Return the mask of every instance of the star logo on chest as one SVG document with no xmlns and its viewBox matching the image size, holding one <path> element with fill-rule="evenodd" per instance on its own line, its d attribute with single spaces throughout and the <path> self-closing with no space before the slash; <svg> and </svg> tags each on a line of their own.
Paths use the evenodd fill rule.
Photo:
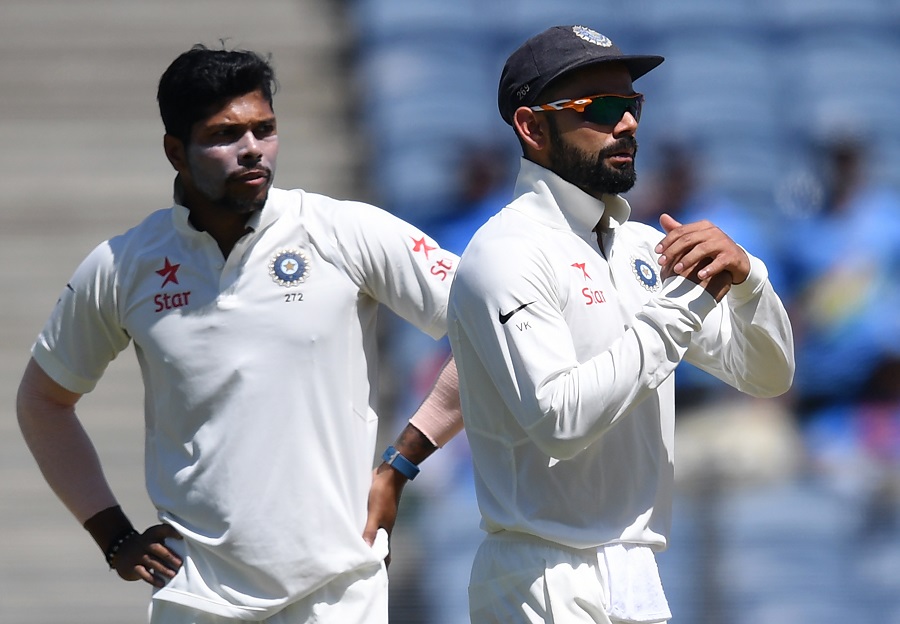
<svg viewBox="0 0 900 624">
<path fill-rule="evenodd" d="M 433 250 L 438 248 L 427 244 L 425 237 L 423 237 L 417 240 L 417 239 L 411 237 L 414 243 L 413 252 L 415 253 L 419 252 L 423 252 L 428 260 L 428 253 Z"/>
<path fill-rule="evenodd" d="M 582 262 L 577 262 L 570 265 L 573 267 L 581 270 L 583 274 L 583 278 L 587 280 L 592 280 L 592 279 L 586 270 L 586 263 Z"/>
<path fill-rule="evenodd" d="M 176 273 L 180 267 L 180 264 L 172 264 L 166 256 L 164 262 L 164 267 L 156 272 L 159 276 L 165 277 L 160 287 L 163 287 L 170 283 L 179 284 Z"/>
</svg>

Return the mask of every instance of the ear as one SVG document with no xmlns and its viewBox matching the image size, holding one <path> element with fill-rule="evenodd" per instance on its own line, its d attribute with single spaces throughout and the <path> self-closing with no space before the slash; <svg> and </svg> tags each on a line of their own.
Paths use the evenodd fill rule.
<svg viewBox="0 0 900 624">
<path fill-rule="evenodd" d="M 546 121 L 543 116 L 537 114 L 529 108 L 524 106 L 518 108 L 513 115 L 513 126 L 527 150 L 540 153 L 546 150 L 549 145 L 549 135 Z"/>
<path fill-rule="evenodd" d="M 181 172 L 187 167 L 187 160 L 185 147 L 183 142 L 175 136 L 166 133 L 163 140 L 164 146 L 164 151 L 170 163 L 176 171 Z"/>
</svg>

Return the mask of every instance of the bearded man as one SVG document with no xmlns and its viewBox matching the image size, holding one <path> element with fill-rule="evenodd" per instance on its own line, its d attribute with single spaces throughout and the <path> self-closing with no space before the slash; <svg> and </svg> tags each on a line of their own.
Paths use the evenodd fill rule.
<svg viewBox="0 0 900 624">
<path fill-rule="evenodd" d="M 788 391 L 795 371 L 790 321 L 767 277 L 766 266 L 708 221 L 682 225 L 666 214 L 659 219 L 664 232 L 629 220 L 630 207 L 621 195 L 635 184 L 636 133 L 644 100 L 632 82 L 664 61 L 660 56 L 626 56 L 606 36 L 583 26 L 555 26 L 528 40 L 508 58 L 499 83 L 500 115 L 515 131 L 524 151 L 513 200 L 474 235 L 460 261 L 450 295 L 448 332 L 458 371 L 463 416 L 474 463 L 476 493 L 486 536 L 475 557 L 469 588 L 471 622 L 662 623 L 671 618 L 654 557 L 669 540 L 673 488 L 674 370 L 684 359 L 753 397 L 773 397 Z"/>
</svg>

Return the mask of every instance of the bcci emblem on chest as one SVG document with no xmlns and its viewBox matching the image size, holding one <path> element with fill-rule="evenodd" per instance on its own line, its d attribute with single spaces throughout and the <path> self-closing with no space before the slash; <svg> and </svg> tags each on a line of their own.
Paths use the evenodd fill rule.
<svg viewBox="0 0 900 624">
<path fill-rule="evenodd" d="M 278 284 L 285 287 L 290 287 L 298 284 L 304 282 L 308 275 L 309 271 L 309 264 L 307 258 L 299 249 L 280 249 L 269 262 L 269 273 L 273 280 Z"/>
<path fill-rule="evenodd" d="M 635 276 L 644 288 L 652 292 L 658 290 L 660 283 L 659 277 L 655 268 L 648 262 L 640 258 L 632 258 L 632 270 Z"/>
</svg>

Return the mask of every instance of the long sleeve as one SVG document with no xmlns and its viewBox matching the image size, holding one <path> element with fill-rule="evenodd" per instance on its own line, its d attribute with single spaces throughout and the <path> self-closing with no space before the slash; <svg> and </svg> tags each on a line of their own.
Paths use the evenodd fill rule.
<svg viewBox="0 0 900 624">
<path fill-rule="evenodd" d="M 741 391 L 758 398 L 769 398 L 783 394 L 791 387 L 795 367 L 792 330 L 787 312 L 768 279 L 767 271 L 764 262 L 750 255 L 751 271 L 747 280 L 731 289 L 723 301 L 706 319 L 701 330 L 694 337 L 685 359 Z"/>
</svg>

